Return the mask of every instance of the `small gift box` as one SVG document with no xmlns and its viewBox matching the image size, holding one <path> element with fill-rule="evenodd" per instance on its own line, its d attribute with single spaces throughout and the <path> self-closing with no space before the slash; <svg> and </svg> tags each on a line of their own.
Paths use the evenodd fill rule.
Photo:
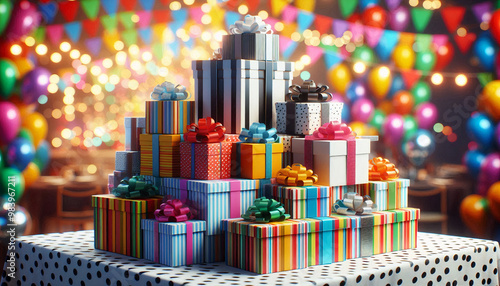
<svg viewBox="0 0 500 286">
<path fill-rule="evenodd" d="M 141 150 L 141 174 L 145 175 L 165 177 L 180 177 L 180 144 L 183 140 L 183 136 L 181 135 L 146 134 L 141 134 L 140 138 Z"/>
<path fill-rule="evenodd" d="M 276 177 L 276 174 L 281 167 L 282 163 L 283 143 L 275 143 L 277 140 L 276 129 L 272 128 L 266 131 L 265 125 L 261 123 L 253 123 L 249 130 L 243 129 L 240 135 L 241 142 L 233 143 L 232 150 L 232 157 L 231 161 L 232 169 L 231 173 L 232 177 L 237 177 L 251 179 L 260 179 Z"/>
<path fill-rule="evenodd" d="M 125 151 L 140 151 L 140 146 L 139 139 L 141 133 L 142 135 L 145 131 L 146 123 L 146 119 L 143 117 L 125 117 L 124 121 L 125 131 Z"/>
<path fill-rule="evenodd" d="M 139 175 L 140 173 L 141 164 L 140 151 L 117 151 L 115 154 L 115 170 L 123 172 L 126 177 L 131 177 L 135 175 Z M 116 178 L 115 181 L 116 183 Z"/>
<path fill-rule="evenodd" d="M 211 117 L 199 119 L 198 124 L 191 124 L 188 128 L 189 132 L 183 135 L 186 142 L 180 143 L 181 171 L 181 177 L 205 180 L 225 179 L 230 177 L 231 163 L 231 142 L 226 142 L 224 133 L 226 129 L 220 123 L 216 123 Z"/>
</svg>

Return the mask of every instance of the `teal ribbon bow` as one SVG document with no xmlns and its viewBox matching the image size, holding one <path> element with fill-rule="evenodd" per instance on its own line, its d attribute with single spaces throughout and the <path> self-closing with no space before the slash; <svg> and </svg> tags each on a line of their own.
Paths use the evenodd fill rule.
<svg viewBox="0 0 500 286">
<path fill-rule="evenodd" d="M 246 143 L 273 143 L 278 141 L 277 131 L 276 128 L 271 128 L 267 130 L 265 124 L 261 123 L 252 123 L 249 130 L 244 128 L 242 130 L 239 137 L 239 141 Z"/>
<path fill-rule="evenodd" d="M 285 210 L 282 204 L 273 199 L 268 199 L 263 197 L 255 200 L 252 206 L 250 206 L 242 217 L 246 220 L 265 223 L 283 221 L 290 218 L 290 215 L 285 213 Z"/>
<path fill-rule="evenodd" d="M 150 96 L 152 100 L 170 101 L 174 101 L 183 100 L 187 99 L 189 95 L 185 87 L 179 84 L 175 85 L 170 82 L 166 81 L 161 84 L 158 84 L 154 89 Z"/>
<path fill-rule="evenodd" d="M 365 197 L 359 195 L 355 192 L 347 192 L 342 200 L 337 200 L 333 206 L 333 211 L 336 213 L 346 215 L 352 215 L 367 214 L 372 213 L 372 207 L 374 205 L 369 195 L 363 196 Z"/>
<path fill-rule="evenodd" d="M 139 198 L 148 198 L 159 194 L 158 188 L 149 182 L 151 181 L 146 180 L 144 176 L 134 176 L 130 178 L 131 179 L 126 178 L 120 181 L 120 184 L 112 190 L 112 194 L 117 197 L 130 199 Z"/>
</svg>

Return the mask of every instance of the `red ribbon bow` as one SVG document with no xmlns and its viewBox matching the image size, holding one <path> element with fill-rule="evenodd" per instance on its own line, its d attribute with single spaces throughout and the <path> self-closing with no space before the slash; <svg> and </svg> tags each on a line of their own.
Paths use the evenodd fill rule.
<svg viewBox="0 0 500 286">
<path fill-rule="evenodd" d="M 306 137 L 307 139 L 318 140 L 344 140 L 353 139 L 356 137 L 356 133 L 348 126 L 344 123 L 342 123 L 335 121 L 331 121 L 333 122 L 326 123 L 317 130 L 313 134 Z"/>
<path fill-rule="evenodd" d="M 194 210 L 190 207 L 186 206 L 178 199 L 168 200 L 167 202 L 160 205 L 160 209 L 155 210 L 154 214 L 157 221 L 162 222 L 181 222 L 189 220 L 194 218 L 196 214 Z"/>
<path fill-rule="evenodd" d="M 392 163 L 387 159 L 381 157 L 377 157 L 370 160 L 369 165 L 369 180 L 373 181 L 388 180 L 395 180 L 399 178 L 399 170 L 394 166 L 396 165 Z"/>
<path fill-rule="evenodd" d="M 220 142 L 224 141 L 225 137 L 225 133 L 226 129 L 222 124 L 218 122 L 217 123 L 210 117 L 205 118 L 198 119 L 198 124 L 193 123 L 187 126 L 189 132 L 184 135 L 184 140 L 188 142 L 209 143 L 213 143 Z"/>
</svg>

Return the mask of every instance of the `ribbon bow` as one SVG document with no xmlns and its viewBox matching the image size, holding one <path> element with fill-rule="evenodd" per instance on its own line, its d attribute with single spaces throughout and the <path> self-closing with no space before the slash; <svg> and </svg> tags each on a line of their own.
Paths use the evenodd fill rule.
<svg viewBox="0 0 500 286">
<path fill-rule="evenodd" d="M 281 185 L 294 186 L 310 186 L 318 181 L 318 177 L 315 173 L 314 175 L 312 170 L 308 170 L 302 165 L 297 163 L 292 165 L 292 167 L 288 166 L 278 171 L 276 178 L 277 178 L 277 183 Z"/>
<path fill-rule="evenodd" d="M 275 143 L 278 139 L 277 132 L 276 128 L 271 128 L 267 130 L 265 124 L 261 123 L 252 123 L 249 130 L 244 128 L 242 130 L 239 137 L 240 141 L 248 143 Z"/>
<path fill-rule="evenodd" d="M 158 188 L 151 183 L 150 181 L 146 180 L 144 176 L 134 176 L 129 179 L 125 178 L 121 180 L 119 185 L 112 190 L 112 194 L 117 197 L 130 199 L 137 198 L 148 198 L 159 194 Z"/>
<path fill-rule="evenodd" d="M 184 205 L 181 201 L 177 199 L 173 199 L 161 204 L 159 209 L 155 210 L 154 214 L 157 221 L 162 222 L 181 222 L 189 220 L 194 219 L 196 215 L 196 211 L 189 207 Z"/>
<path fill-rule="evenodd" d="M 158 84 L 154 89 L 150 96 L 154 100 L 160 100 L 164 101 L 171 100 L 183 100 L 187 99 L 189 95 L 184 86 L 179 84 L 175 85 L 170 82 L 166 81 L 161 84 Z"/>
<path fill-rule="evenodd" d="M 220 48 L 213 50 L 213 54 L 211 59 L 214 60 L 222 60 L 222 49 Z"/>
<path fill-rule="evenodd" d="M 286 101 L 305 102 L 322 102 L 330 100 L 332 98 L 332 94 L 328 92 L 324 92 L 329 88 L 327 85 L 318 84 L 317 87 L 313 80 L 305 80 L 301 86 L 297 85 L 291 85 L 289 88 L 290 92 L 286 96 Z"/>
<path fill-rule="evenodd" d="M 184 140 L 188 142 L 209 143 L 214 143 L 221 142 L 225 140 L 225 133 L 226 129 L 222 124 L 218 122 L 217 123 L 210 117 L 205 118 L 198 119 L 198 124 L 193 123 L 187 126 L 188 133 L 184 134 Z"/>
<path fill-rule="evenodd" d="M 387 159 L 381 157 L 377 157 L 370 160 L 369 164 L 369 180 L 373 181 L 388 180 L 395 180 L 399 178 L 399 170 L 394 166 L 396 165 L 392 163 Z"/>
<path fill-rule="evenodd" d="M 229 30 L 229 34 L 243 34 L 247 33 L 264 34 L 272 34 L 273 32 L 270 25 L 265 23 L 259 16 L 246 15 L 243 21 L 236 21 L 234 25 L 230 25 Z"/>
<path fill-rule="evenodd" d="M 282 204 L 272 199 L 263 198 L 259 198 L 254 201 L 253 205 L 248 208 L 245 214 L 241 216 L 246 220 L 268 223 L 269 222 L 283 221 L 290 218 L 290 215 L 285 213 L 285 210 Z"/>
<path fill-rule="evenodd" d="M 343 200 L 337 200 L 333 207 L 333 211 L 339 214 L 349 215 L 362 214 L 367 214 L 372 213 L 373 202 L 372 202 L 371 198 L 367 195 L 363 197 L 354 192 L 349 192 L 344 195 Z"/>
<path fill-rule="evenodd" d="M 305 138 L 315 140 L 344 140 L 353 139 L 356 137 L 356 133 L 348 126 L 344 123 L 339 122 L 335 121 L 334 122 L 330 122 L 323 125 L 311 135 L 309 135 Z"/>
</svg>

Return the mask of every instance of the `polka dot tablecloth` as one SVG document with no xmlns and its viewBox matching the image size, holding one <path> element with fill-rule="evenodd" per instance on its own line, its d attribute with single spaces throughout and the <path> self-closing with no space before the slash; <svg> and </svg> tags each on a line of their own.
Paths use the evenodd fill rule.
<svg viewBox="0 0 500 286">
<path fill-rule="evenodd" d="M 358 258 L 328 265 L 316 266 L 303 269 L 264 275 L 259 275 L 234 268 L 226 266 L 221 263 L 172 268 L 147 261 L 93 249 L 93 231 L 82 231 L 20 237 L 16 246 L 16 256 L 18 267 L 13 280 L 5 274 L 9 271 L 3 270 L 1 285 L 192 285 L 358 285 L 498 285 L 499 246 L 497 242 L 485 240 L 425 233 L 418 233 L 418 248 L 373 256 L 368 258 Z"/>
</svg>

